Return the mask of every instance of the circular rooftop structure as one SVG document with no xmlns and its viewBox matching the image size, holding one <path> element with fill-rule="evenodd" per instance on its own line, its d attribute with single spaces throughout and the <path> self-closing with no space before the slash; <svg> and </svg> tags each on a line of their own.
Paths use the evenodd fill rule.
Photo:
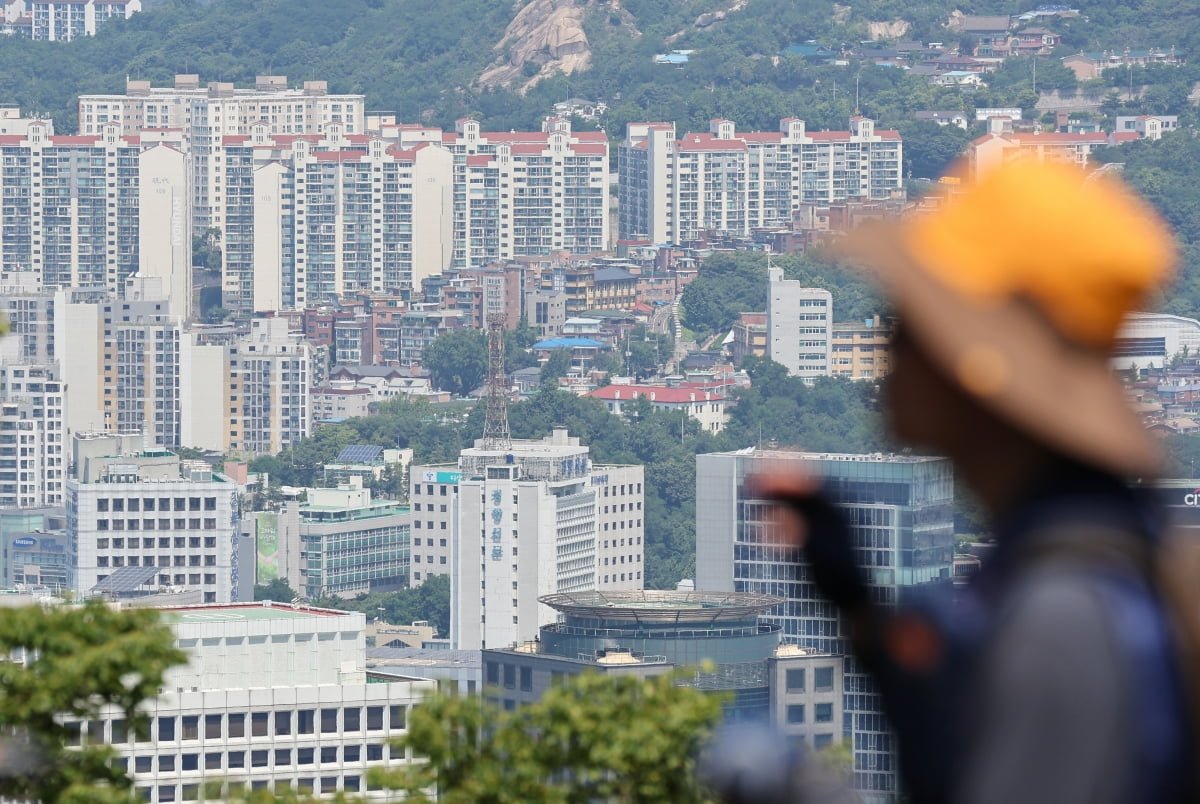
<svg viewBox="0 0 1200 804">
<path fill-rule="evenodd" d="M 783 598 L 762 594 L 727 592 L 681 591 L 652 590 L 608 591 L 592 590 L 579 592 L 554 594 L 540 597 L 539 601 L 568 617 L 601 619 L 607 621 L 625 621 L 630 623 L 664 625 L 710 625 L 716 623 L 741 621 L 754 618 L 784 601 Z"/>
</svg>

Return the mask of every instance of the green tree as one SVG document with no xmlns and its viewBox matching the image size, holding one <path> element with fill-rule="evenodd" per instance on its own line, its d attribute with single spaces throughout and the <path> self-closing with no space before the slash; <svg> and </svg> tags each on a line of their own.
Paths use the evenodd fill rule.
<svg viewBox="0 0 1200 804">
<path fill-rule="evenodd" d="M 24 657 L 24 662 L 7 661 L 0 664 L 0 729 L 8 740 L 6 757 L 24 768 L 18 773 L 9 772 L 0 778 L 0 795 L 8 799 L 102 804 L 137 801 L 129 777 L 111 759 L 114 753 L 107 745 L 91 743 L 79 745 L 78 729 L 68 723 L 97 718 L 105 705 L 119 706 L 137 734 L 148 735 L 148 719 L 138 706 L 158 695 L 168 669 L 186 659 L 175 647 L 173 633 L 160 622 L 156 611 L 144 609 L 116 610 L 95 599 L 81 606 L 9 608 L 0 620 L 0 655 Z"/>
<path fill-rule="evenodd" d="M 371 778 L 417 802 L 433 801 L 428 791 L 438 789 L 437 800 L 450 804 L 540 802 L 557 803 L 601 801 L 642 802 L 706 802 L 714 800 L 697 780 L 697 762 L 701 749 L 721 716 L 721 698 L 676 684 L 677 676 L 666 675 L 650 679 L 584 673 L 547 690 L 539 701 L 515 711 L 505 711 L 477 696 L 435 695 L 411 713 L 406 735 L 393 742 L 393 750 L 425 757 L 426 763 L 401 768 L 372 770 Z"/>
<path fill-rule="evenodd" d="M 962 155 L 970 137 L 970 133 L 952 125 L 942 126 L 930 121 L 918 121 L 910 124 L 902 125 L 900 129 L 904 144 L 905 174 L 918 178 L 938 179 Z"/>
<path fill-rule="evenodd" d="M 556 386 L 558 379 L 567 375 L 571 368 L 571 351 L 565 348 L 551 350 L 547 360 L 542 365 L 540 373 L 540 383 L 544 386 Z"/>
<path fill-rule="evenodd" d="M 478 388 L 486 379 L 488 361 L 486 337 L 480 330 L 460 329 L 441 335 L 426 348 L 422 360 L 424 367 L 430 371 L 432 381 L 437 388 L 462 396 Z"/>
<path fill-rule="evenodd" d="M 266 584 L 254 586 L 254 601 L 270 601 L 290 603 L 299 597 L 298 593 L 290 587 L 286 579 L 276 578 Z"/>
<path fill-rule="evenodd" d="M 428 621 L 442 637 L 449 634 L 450 620 L 450 579 L 448 574 L 429 575 L 420 586 L 395 591 L 361 595 L 351 600 L 338 600 L 333 602 L 334 607 L 360 612 L 371 618 L 380 618 L 391 624 L 402 625 L 422 620 Z"/>
</svg>

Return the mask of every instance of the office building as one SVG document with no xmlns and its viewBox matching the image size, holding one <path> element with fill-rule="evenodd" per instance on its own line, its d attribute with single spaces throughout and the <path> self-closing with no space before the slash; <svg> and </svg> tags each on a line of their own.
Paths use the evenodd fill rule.
<svg viewBox="0 0 1200 804">
<path fill-rule="evenodd" d="M 695 669 L 676 683 L 729 696 L 724 704 L 726 721 L 774 723 L 795 743 L 824 748 L 842 740 L 841 658 L 781 644 L 781 626 L 760 617 L 782 600 L 753 592 L 639 591 L 618 592 L 583 592 L 548 595 L 541 600 L 559 613 L 558 620 L 540 627 L 537 640 L 509 647 L 483 649 L 485 695 L 508 710 L 535 701 L 560 678 L 586 672 L 649 678 L 681 668 Z M 699 669 L 703 662 L 712 662 L 712 669 Z"/>
<path fill-rule="evenodd" d="M 77 551 L 75 592 L 88 596 L 97 585 L 123 568 L 150 570 L 140 583 L 155 583 L 160 587 L 200 589 L 206 602 L 225 603 L 252 595 L 253 572 L 239 573 L 241 545 L 236 543 L 239 515 L 237 486 L 203 462 L 183 461 L 176 455 L 161 449 L 127 450 L 129 440 L 116 437 L 74 438 L 75 474 L 66 487 L 67 535 Z"/>
<path fill-rule="evenodd" d="M 137 272 L 160 278 L 180 317 L 189 317 L 191 292 L 190 235 L 184 200 L 187 194 L 186 156 L 178 135 L 167 131 L 155 137 L 122 134 L 118 125 L 110 123 L 82 136 L 52 136 L 48 123 L 31 122 L 24 134 L 0 135 L 0 155 L 5 167 L 0 173 L 0 258 L 4 265 L 38 273 L 45 288 L 104 287 L 115 296 L 123 292 L 126 279 Z"/>
<path fill-rule="evenodd" d="M 833 314 L 831 293 L 826 289 L 804 287 L 800 281 L 784 279 L 782 268 L 770 265 L 767 322 L 767 356 L 787 369 L 789 375 L 809 380 L 832 374 L 832 330 Z"/>
<path fill-rule="evenodd" d="M 361 593 L 396 590 L 408 586 L 410 538 L 410 509 L 394 500 L 373 499 L 371 490 L 363 487 L 361 478 L 355 476 L 334 488 L 310 488 L 306 490 L 306 501 L 299 505 L 299 527 L 302 588 L 296 590 L 310 599 L 332 596 L 346 597 Z"/>
<path fill-rule="evenodd" d="M 74 588 L 75 548 L 67 537 L 65 509 L 60 506 L 0 510 L 0 585 L 5 588 L 32 587 L 44 587 L 52 594 L 61 596 Z"/>
<path fill-rule="evenodd" d="M 117 124 L 121 134 L 134 135 L 161 129 L 180 130 L 191 160 L 191 201 L 192 225 L 196 231 L 223 227 L 224 200 L 218 192 L 217 177 L 224 171 L 219 148 L 224 137 L 248 135 L 255 124 L 263 124 L 271 134 L 288 135 L 319 134 L 335 124 L 346 134 L 361 134 L 364 130 L 364 97 L 352 94 L 330 94 L 325 81 L 306 81 L 300 89 L 289 88 L 285 76 L 256 76 L 254 88 L 240 88 L 226 82 L 211 82 L 203 86 L 197 74 L 177 74 L 172 87 L 155 87 L 145 80 L 127 80 L 125 94 L 84 94 L 79 97 L 78 125 L 81 135 L 97 135 L 106 125 Z"/>
<path fill-rule="evenodd" d="M 236 339 L 230 363 L 229 436 L 230 449 L 252 454 L 274 454 L 298 443 L 309 434 L 311 426 L 310 395 L 313 350 L 301 335 L 289 332 L 289 321 L 284 318 L 261 318 L 252 320 L 249 334 Z"/>
<path fill-rule="evenodd" d="M 949 460 L 929 457 L 821 454 L 750 449 L 697 456 L 697 586 L 706 589 L 776 595 L 786 600 L 765 616 L 781 626 L 785 637 L 805 648 L 841 656 L 848 653 L 848 636 L 831 603 L 819 597 L 807 579 L 808 570 L 797 548 L 780 542 L 770 502 L 747 497 L 744 491 L 744 479 L 757 472 L 780 471 L 802 472 L 825 479 L 825 488 L 849 519 L 856 554 L 870 581 L 874 601 L 887 607 L 902 604 L 924 594 L 950 593 L 953 546 L 953 471 Z M 854 749 L 856 789 L 868 800 L 893 801 L 899 796 L 894 738 L 885 724 L 881 702 L 866 673 L 849 655 L 845 663 L 845 738 Z"/>
<path fill-rule="evenodd" d="M 31 18 L 31 36 L 34 40 L 43 41 L 69 42 L 75 39 L 96 34 L 98 27 L 111 20 L 129 19 L 133 14 L 142 11 L 141 0 L 29 0 L 28 7 Z"/>
<path fill-rule="evenodd" d="M 410 500 L 413 520 L 412 581 L 416 585 L 432 574 L 451 574 L 451 637 L 454 647 L 464 649 L 510 645 L 536 637 L 538 627 L 554 620 L 552 610 L 537 601 L 541 595 L 601 588 L 640 589 L 643 584 L 644 527 L 642 466 L 593 466 L 587 448 L 559 428 L 542 440 L 514 440 L 509 447 L 488 449 L 480 442 L 462 452 L 456 466 L 414 466 L 410 472 Z"/>
<path fill-rule="evenodd" d="M 733 121 L 714 118 L 707 133 L 687 133 L 677 140 L 672 123 L 630 123 L 618 156 L 620 175 L 620 239 L 666 244 L 693 241 L 704 231 L 747 236 L 755 229 L 790 226 L 793 214 L 802 204 L 883 201 L 903 194 L 902 143 L 898 131 L 876 130 L 871 119 L 855 115 L 846 131 L 807 131 L 804 121 L 792 117 L 781 120 L 778 132 L 738 132 Z"/>
<path fill-rule="evenodd" d="M 833 341 L 831 375 L 847 379 L 874 381 L 886 377 L 891 371 L 891 341 L 895 322 L 876 316 L 860 321 L 839 322 L 832 325 Z"/>
<path fill-rule="evenodd" d="M 168 671 L 162 694 L 147 705 L 151 728 L 145 739 L 136 738 L 120 710 L 106 708 L 97 719 L 79 724 L 81 739 L 99 739 L 114 746 L 119 764 L 132 775 L 136 792 L 149 802 L 184 802 L 200 800 L 205 783 L 220 785 L 223 799 L 231 787 L 243 786 L 251 790 L 306 791 L 327 797 L 337 793 L 385 801 L 395 796 L 370 785 L 367 777 L 370 768 L 394 769 L 412 758 L 390 754 L 389 740 L 405 733 L 410 709 L 437 686 L 430 680 L 396 677 L 367 670 L 363 614 L 267 603 L 262 604 L 170 607 L 161 611 L 190 663 Z"/>
<path fill-rule="evenodd" d="M 272 312 L 334 301 L 341 295 L 363 292 L 406 295 L 419 288 L 424 278 L 439 275 L 452 262 L 454 161 L 449 151 L 437 143 L 420 143 L 409 148 L 348 131 L 342 124 L 328 124 L 324 136 L 273 133 L 267 123 L 256 123 L 243 134 L 227 135 L 214 145 L 219 169 L 212 177 L 215 198 L 220 198 L 223 257 L 222 304 L 240 312 Z"/>
</svg>

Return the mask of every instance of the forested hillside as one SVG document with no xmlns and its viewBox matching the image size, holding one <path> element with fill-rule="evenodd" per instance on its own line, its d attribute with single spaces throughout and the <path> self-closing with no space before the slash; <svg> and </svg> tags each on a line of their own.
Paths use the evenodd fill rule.
<svg viewBox="0 0 1200 804">
<path fill-rule="evenodd" d="M 589 68 L 569 76 L 553 75 L 529 87 L 487 89 L 478 79 L 493 64 L 516 58 L 530 77 L 538 73 L 540 54 L 520 54 L 521 44 L 504 35 L 519 11 L 534 2 L 551 9 L 564 5 L 542 0 L 521 0 L 515 4 L 490 0 L 219 0 L 164 0 L 128 21 L 109 24 L 97 37 L 66 44 L 11 40 L 0 42 L 0 70 L 5 77 L 2 101 L 54 116 L 63 131 L 74 129 L 75 97 L 81 92 L 122 91 L 126 76 L 164 82 L 177 72 L 198 72 L 204 80 L 249 81 L 258 73 L 288 74 L 293 80 L 324 78 L 334 91 L 366 92 L 370 108 L 396 111 L 403 118 L 447 125 L 462 114 L 477 113 L 499 128 L 533 126 L 554 101 L 573 95 L 606 100 L 612 106 L 604 127 L 618 136 L 629 118 L 673 119 L 695 128 L 717 113 L 749 126 L 769 126 L 784 114 L 800 114 L 817 126 L 840 126 L 853 107 L 857 79 L 862 108 L 891 127 L 903 124 L 913 110 L 1030 101 L 1031 77 L 1025 69 L 1010 70 L 988 90 L 969 97 L 910 78 L 903 71 L 866 65 L 822 66 L 779 54 L 790 44 L 812 40 L 836 50 L 869 37 L 869 22 L 908 22 L 906 37 L 924 41 L 953 39 L 943 25 L 950 10 L 1019 12 L 1034 4 L 1000 0 L 957 7 L 946 0 L 872 0 L 843 7 L 827 0 L 625 0 L 578 0 L 574 5 L 590 50 Z M 1173 46 L 1186 56 L 1200 51 L 1200 0 L 1152 0 L 1131 4 L 1107 1 L 1081 4 L 1087 19 L 1056 22 L 1068 49 Z M 698 50 L 687 66 L 654 65 L 652 55 L 674 48 Z M 1043 58 L 1038 86 L 1044 88 L 1074 80 Z"/>
</svg>

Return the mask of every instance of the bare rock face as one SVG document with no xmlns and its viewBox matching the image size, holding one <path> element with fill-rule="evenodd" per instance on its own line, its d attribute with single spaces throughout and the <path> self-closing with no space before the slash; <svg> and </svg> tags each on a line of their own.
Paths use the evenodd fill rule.
<svg viewBox="0 0 1200 804">
<path fill-rule="evenodd" d="M 850 17 L 852 11 L 852 7 L 848 5 L 843 5 L 835 2 L 833 5 L 833 13 L 832 18 L 834 23 L 840 25 L 846 24 Z"/>
<path fill-rule="evenodd" d="M 543 78 L 558 72 L 568 74 L 585 69 L 590 65 L 591 53 L 583 22 L 586 11 L 592 3 L 587 0 L 533 0 L 520 9 L 506 30 L 503 39 L 494 48 L 500 56 L 480 75 L 479 83 L 486 87 L 512 87 L 519 84 L 518 91 L 525 92 Z"/>
<path fill-rule="evenodd" d="M 910 23 L 904 20 L 894 20 L 890 21 L 868 22 L 868 36 L 873 41 L 888 41 L 901 39 L 911 28 Z"/>
</svg>

